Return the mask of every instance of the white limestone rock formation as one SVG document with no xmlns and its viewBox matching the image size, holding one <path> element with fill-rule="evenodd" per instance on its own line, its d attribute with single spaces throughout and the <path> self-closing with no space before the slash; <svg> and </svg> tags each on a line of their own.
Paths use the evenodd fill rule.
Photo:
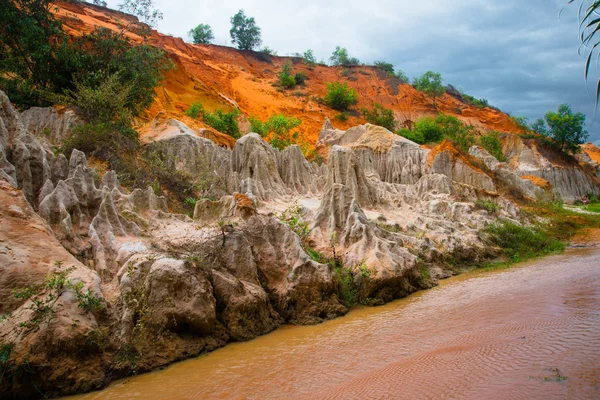
<svg viewBox="0 0 600 400">
<path fill-rule="evenodd" d="M 59 145 L 64 140 L 72 135 L 76 126 L 82 123 L 81 119 L 71 110 L 65 110 L 59 113 L 54 107 L 33 107 L 22 112 L 20 118 L 26 131 L 37 138 L 48 150 L 53 145 Z"/>
</svg>

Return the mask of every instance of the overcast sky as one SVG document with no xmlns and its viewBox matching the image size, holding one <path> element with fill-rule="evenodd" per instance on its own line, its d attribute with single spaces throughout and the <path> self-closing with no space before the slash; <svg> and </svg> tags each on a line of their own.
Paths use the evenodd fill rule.
<svg viewBox="0 0 600 400">
<path fill-rule="evenodd" d="M 564 6 L 569 0 L 372 0 L 320 0 L 291 1 L 287 0 L 223 0 L 219 1 L 183 0 L 154 0 L 165 16 L 158 26 L 159 31 L 189 40 L 187 32 L 201 22 L 211 25 L 215 36 L 214 44 L 229 45 L 230 17 L 240 9 L 255 19 L 262 32 L 263 44 L 283 55 L 312 49 L 319 60 L 327 60 L 336 46 L 346 47 L 350 55 L 368 64 L 381 59 L 392 63 L 412 78 L 428 70 L 440 71 L 446 84 L 451 84 L 478 98 L 484 98 L 504 111 L 534 119 L 561 103 L 570 103 L 573 109 L 586 113 L 590 140 L 600 144 L 600 116 L 593 117 L 594 106 L 592 100 L 598 71 L 594 71 L 587 89 L 583 77 L 584 60 L 578 55 L 577 18 L 577 5 Z M 116 8 L 120 0 L 108 0 L 109 7 Z"/>
</svg>

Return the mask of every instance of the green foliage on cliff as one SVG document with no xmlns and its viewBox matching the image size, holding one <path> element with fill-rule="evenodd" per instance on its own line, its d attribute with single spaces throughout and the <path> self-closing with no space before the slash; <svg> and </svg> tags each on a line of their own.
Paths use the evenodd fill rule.
<svg viewBox="0 0 600 400">
<path fill-rule="evenodd" d="M 393 132 L 396 127 L 396 121 L 393 110 L 387 109 L 378 103 L 374 103 L 372 109 L 363 108 L 362 113 L 366 120 L 371 124 L 381 126 Z"/>
<path fill-rule="evenodd" d="M 419 119 L 415 124 L 413 131 L 406 129 L 401 129 L 395 133 L 417 143 L 421 144 L 430 143 L 438 143 L 445 139 L 452 140 L 463 152 L 468 152 L 469 148 L 475 143 L 474 130 L 473 126 L 463 124 L 459 119 L 453 116 L 449 116 L 444 114 L 439 114 L 436 118 L 426 117 Z"/>
<path fill-rule="evenodd" d="M 337 66 L 342 66 L 359 65 L 360 61 L 354 57 L 349 57 L 347 49 L 339 46 L 337 46 L 330 58 L 332 65 Z"/>
<path fill-rule="evenodd" d="M 62 23 L 55 18 L 51 11 L 53 6 L 48 0 L 0 0 L 0 51 L 0 87 L 19 108 L 51 105 L 56 99 L 55 95 L 64 95 L 77 89 L 76 82 L 93 89 L 97 88 L 110 76 L 117 75 L 122 85 L 131 88 L 123 107 L 135 117 L 150 105 L 154 97 L 154 87 L 158 85 L 162 79 L 162 73 L 172 65 L 165 56 L 163 51 L 148 45 L 133 45 L 124 32 L 116 32 L 100 27 L 71 41 L 62 30 Z"/>
<path fill-rule="evenodd" d="M 503 154 L 502 147 L 499 141 L 497 134 L 493 133 L 488 133 L 490 134 L 485 135 L 480 138 L 480 142 L 481 146 L 489 152 L 493 156 L 499 161 L 504 162 L 506 161 L 506 156 Z"/>
<path fill-rule="evenodd" d="M 279 85 L 285 88 L 289 89 L 295 87 L 297 83 L 295 77 L 294 77 L 291 63 L 289 61 L 284 64 L 281 71 L 279 74 Z"/>
<path fill-rule="evenodd" d="M 433 98 L 433 105 L 436 106 L 436 99 L 442 95 L 445 91 L 445 88 L 442 84 L 442 78 L 441 74 L 432 71 L 428 71 L 421 76 L 416 79 L 415 77 L 413 84 L 417 90 L 424 93 Z"/>
<path fill-rule="evenodd" d="M 299 132 L 292 132 L 293 129 L 297 127 L 302 123 L 302 119 L 293 116 L 289 117 L 282 114 L 277 114 L 270 117 L 264 122 L 260 121 L 257 117 L 252 116 L 249 118 L 251 126 L 251 131 L 257 133 L 263 137 L 265 137 L 271 134 L 270 140 L 270 144 L 277 149 L 282 150 L 293 144 L 297 144 L 299 137 Z"/>
<path fill-rule="evenodd" d="M 338 82 L 331 82 L 327 84 L 327 93 L 324 100 L 327 105 L 332 108 L 339 111 L 347 111 L 351 105 L 358 103 L 358 94 L 354 89 L 350 88 L 346 82 L 342 83 Z"/>
<path fill-rule="evenodd" d="M 208 112 L 204 112 L 203 117 L 203 121 L 208 125 L 212 127 L 220 132 L 225 133 L 235 138 L 239 138 L 241 135 L 238 124 L 237 119 L 241 113 L 236 107 L 233 111 L 227 112 L 221 109 L 218 109 L 211 113 Z"/>
</svg>

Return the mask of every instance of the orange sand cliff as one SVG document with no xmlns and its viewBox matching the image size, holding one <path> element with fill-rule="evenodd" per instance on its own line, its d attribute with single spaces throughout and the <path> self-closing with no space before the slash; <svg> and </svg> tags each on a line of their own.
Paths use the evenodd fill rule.
<svg viewBox="0 0 600 400">
<path fill-rule="evenodd" d="M 263 120 L 276 113 L 299 117 L 304 122 L 298 129 L 306 142 L 314 144 L 326 116 L 330 117 L 337 128 L 343 129 L 366 122 L 358 113 L 343 122 L 334 119 L 338 112 L 320 104 L 319 99 L 325 95 L 327 82 L 345 81 L 358 92 L 359 101 L 355 108 L 371 107 L 375 101 L 393 110 L 401 124 L 441 112 L 455 116 L 481 130 L 490 129 L 506 132 L 518 132 L 519 128 L 506 114 L 490 108 L 480 109 L 467 105 L 445 93 L 438 101 L 438 109 L 433 108 L 431 99 L 407 84 L 400 84 L 398 80 L 389 77 L 380 69 L 368 66 L 351 67 L 345 73 L 342 67 L 317 66 L 310 71 L 299 58 L 268 56 L 250 51 L 240 51 L 233 48 L 213 45 L 197 45 L 186 43 L 182 40 L 153 31 L 148 40 L 150 44 L 163 48 L 178 68 L 167 73 L 166 78 L 161 87 L 157 88 L 157 98 L 148 111 L 143 122 L 147 123 L 156 117 L 180 119 L 196 128 L 203 127 L 203 122 L 184 117 L 185 110 L 194 102 L 201 102 L 209 112 L 219 107 L 229 109 L 237 106 L 246 117 L 256 116 Z M 67 32 L 74 35 L 92 31 L 96 25 L 116 30 L 136 20 L 132 16 L 102 7 L 80 3 L 75 4 L 59 2 L 56 12 L 64 22 Z M 309 78 L 305 86 L 299 86 L 295 89 L 282 91 L 273 85 L 278 79 L 277 75 L 286 61 L 292 61 L 295 71 L 305 71 Z M 142 40 L 134 34 L 128 34 L 136 40 Z"/>
</svg>

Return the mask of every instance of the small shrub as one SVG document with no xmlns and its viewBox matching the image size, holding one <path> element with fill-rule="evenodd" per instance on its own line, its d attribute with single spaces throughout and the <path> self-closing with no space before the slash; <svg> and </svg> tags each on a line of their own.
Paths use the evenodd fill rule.
<svg viewBox="0 0 600 400">
<path fill-rule="evenodd" d="M 347 121 L 349 118 L 349 116 L 347 112 L 343 112 L 335 116 L 335 119 L 343 122 Z"/>
<path fill-rule="evenodd" d="M 387 73 L 388 75 L 395 76 L 394 65 L 390 63 L 383 61 L 375 61 L 373 65 L 381 69 Z"/>
<path fill-rule="evenodd" d="M 301 72 L 297 72 L 294 76 L 295 81 L 297 85 L 304 85 L 308 79 L 308 78 L 307 74 L 303 71 L 299 71 Z"/>
<path fill-rule="evenodd" d="M 202 104 L 200 103 L 193 103 L 184 114 L 194 119 L 198 119 L 199 117 L 204 116 L 204 108 Z"/>
<path fill-rule="evenodd" d="M 295 77 L 291 74 L 293 74 L 291 63 L 289 61 L 284 64 L 281 71 L 279 74 L 279 85 L 285 88 L 290 89 L 295 87 L 297 83 Z"/>
<path fill-rule="evenodd" d="M 351 57 L 350 58 L 346 49 L 339 46 L 338 45 L 330 58 L 332 65 L 336 66 L 340 66 L 359 65 L 360 61 L 357 58 Z"/>
<path fill-rule="evenodd" d="M 480 138 L 480 142 L 481 146 L 489 152 L 493 156 L 499 161 L 504 162 L 506 161 L 506 158 L 502 151 L 502 147 L 500 143 L 496 134 L 491 133 L 486 135 L 485 135 Z"/>
<path fill-rule="evenodd" d="M 401 82 L 401 83 L 405 84 L 409 82 L 409 78 L 408 77 L 404 72 L 403 70 L 399 69 L 397 70 L 396 76 Z"/>
<path fill-rule="evenodd" d="M 312 260 L 321 263 L 325 263 L 328 261 L 326 257 L 324 255 L 317 251 L 313 249 L 307 248 L 309 249 L 306 249 L 307 254 L 311 257 Z"/>
<path fill-rule="evenodd" d="M 396 134 L 418 144 L 425 144 L 426 142 L 422 133 L 423 132 L 417 131 L 412 131 L 406 128 L 403 128 L 397 131 L 396 130 Z"/>
<path fill-rule="evenodd" d="M 276 56 L 278 52 L 272 49 L 267 46 L 264 46 L 259 52 L 263 54 L 271 56 Z"/>
<path fill-rule="evenodd" d="M 297 234 L 304 245 L 309 235 L 311 230 L 308 223 L 304 221 L 302 215 L 302 211 L 298 203 L 294 203 L 280 214 L 278 218 L 281 222 L 285 224 L 293 231 Z"/>
<path fill-rule="evenodd" d="M 347 111 L 351 105 L 355 105 L 358 101 L 358 96 L 355 90 L 349 87 L 348 87 L 347 83 L 332 82 L 327 84 L 327 93 L 324 99 L 326 104 L 330 107 L 336 110 L 341 111 Z"/>
<path fill-rule="evenodd" d="M 489 212 L 490 213 L 495 214 L 500 210 L 500 206 L 495 202 L 490 200 L 480 199 L 478 199 L 475 204 L 476 208 L 485 210 Z"/>
<path fill-rule="evenodd" d="M 251 116 L 250 118 L 251 130 L 256 133 L 264 137 L 272 133 L 270 140 L 270 144 L 274 147 L 282 150 L 293 144 L 297 144 L 299 137 L 298 132 L 290 133 L 293 129 L 299 126 L 302 122 L 301 118 L 291 117 L 287 117 L 281 113 L 270 117 L 264 122 L 260 121 L 257 117 Z"/>
<path fill-rule="evenodd" d="M 370 123 L 376 125 L 381 126 L 393 132 L 396 126 L 396 120 L 394 116 L 393 110 L 387 109 L 378 103 L 374 103 L 373 107 L 371 110 L 364 108 L 362 109 L 362 113 L 366 120 Z"/>
<path fill-rule="evenodd" d="M 103 299 L 95 297 L 90 290 L 83 292 L 83 282 L 74 283 L 68 279 L 68 275 L 72 272 L 73 268 L 62 269 L 62 263 L 55 262 L 59 270 L 46 276 L 41 285 L 31 286 L 18 290 L 13 290 L 13 294 L 15 298 L 25 300 L 30 300 L 31 304 L 29 308 L 33 311 L 33 317 L 28 321 L 22 321 L 18 326 L 27 330 L 37 328 L 40 324 L 45 323 L 47 327 L 55 320 L 54 307 L 59 299 L 64 292 L 69 289 L 73 291 L 79 307 L 86 311 L 91 312 L 98 310 L 104 306 Z"/>
<path fill-rule="evenodd" d="M 209 44 L 214 38 L 213 32 L 211 27 L 207 24 L 200 24 L 194 28 L 189 31 L 188 34 L 192 39 L 194 44 Z"/>
<path fill-rule="evenodd" d="M 415 124 L 414 131 L 419 133 L 423 138 L 423 143 L 435 143 L 439 142 L 443 139 L 444 135 L 442 128 L 436 122 L 433 118 L 429 117 L 419 118 Z"/>
<path fill-rule="evenodd" d="M 316 58 L 313 53 L 314 52 L 310 49 L 303 53 L 303 60 L 306 66 L 313 69 L 317 62 Z"/>
<path fill-rule="evenodd" d="M 424 93 L 433 98 L 433 106 L 436 107 L 436 99 L 444 94 L 445 88 L 442 84 L 442 78 L 441 74 L 432 71 L 428 71 L 420 77 L 414 79 L 414 85 L 417 90 Z"/>
<path fill-rule="evenodd" d="M 226 112 L 220 109 L 218 109 L 212 113 L 205 112 L 203 119 L 205 123 L 220 132 L 225 133 L 237 139 L 241 136 L 238 124 L 237 119 L 240 114 L 239 108 L 238 110 L 237 108 L 230 112 Z"/>
</svg>

